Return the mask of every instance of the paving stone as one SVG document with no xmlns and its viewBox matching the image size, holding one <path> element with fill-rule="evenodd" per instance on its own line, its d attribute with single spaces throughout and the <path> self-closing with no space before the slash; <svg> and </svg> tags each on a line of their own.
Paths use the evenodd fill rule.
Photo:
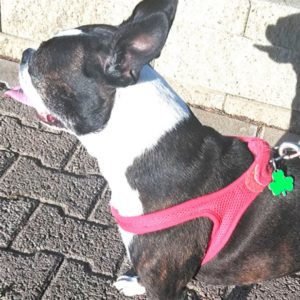
<svg viewBox="0 0 300 300">
<path fill-rule="evenodd" d="M 72 258 L 89 263 L 94 272 L 98 272 L 110 276 L 114 276 L 119 263 L 124 254 L 123 246 L 119 239 L 119 235 L 116 228 L 104 228 L 89 222 L 72 218 L 66 216 L 56 207 L 46 205 L 42 205 L 36 211 L 22 231 L 13 242 L 12 248 L 27 253 L 35 253 L 36 251 L 45 250 L 61 253 L 67 257 Z"/>
<path fill-rule="evenodd" d="M 85 24 L 118 24 L 128 17 L 139 0 L 130 0 L 117 2 L 101 0 L 91 0 L 87 2 L 83 0 L 79 0 L 69 5 L 62 1 L 50 1 L 45 0 L 37 1 L 33 0 L 19 1 L 1 0 L 1 11 L 2 31 L 8 34 L 28 39 L 34 38 L 37 41 L 41 41 L 52 36 L 57 32 L 63 29 L 73 28 Z"/>
<path fill-rule="evenodd" d="M 130 299 L 123 296 L 112 286 L 112 281 L 104 278 L 90 271 L 89 268 L 82 264 L 71 260 L 66 260 L 61 267 L 55 279 L 51 283 L 43 297 L 44 300 L 49 299 L 49 300 L 64 299 L 73 299 L 104 300 L 113 300 Z M 133 297 L 132 299 L 143 299 L 140 297 Z"/>
<path fill-rule="evenodd" d="M 227 96 L 224 107 L 224 111 L 229 114 L 237 116 L 243 116 L 249 119 L 258 121 L 262 122 L 267 125 L 277 127 L 282 129 L 289 130 L 296 133 L 300 133 L 300 114 L 297 110 L 292 112 L 289 110 L 284 108 L 266 104 L 258 103 L 254 101 L 249 101 L 243 98 L 232 96 Z"/>
<path fill-rule="evenodd" d="M 98 201 L 96 205 L 89 218 L 89 220 L 97 223 L 104 224 L 104 225 L 115 224 L 115 221 L 111 213 L 109 204 L 111 197 L 111 191 L 108 186 L 107 186 Z"/>
<path fill-rule="evenodd" d="M 7 116 L 13 117 L 20 120 L 23 125 L 29 126 L 35 128 L 39 128 L 41 123 L 39 122 L 37 117 L 36 116 L 34 109 L 22 104 L 7 97 L 1 97 L 1 91 L 0 93 L 0 114 Z"/>
<path fill-rule="evenodd" d="M 196 280 L 192 280 L 188 285 L 187 287 L 192 290 L 196 291 L 200 299 L 210 300 L 211 299 L 215 300 L 219 300 L 228 299 L 222 296 L 224 296 L 226 292 L 226 288 L 223 286 L 216 286 L 205 284 L 201 282 Z"/>
<path fill-rule="evenodd" d="M 225 98 L 225 94 L 219 93 L 214 91 L 210 91 L 206 89 L 202 89 L 195 87 L 196 88 L 192 88 L 191 96 L 190 100 L 187 100 L 188 103 L 194 105 L 199 106 L 203 106 L 207 108 L 222 110 L 224 104 Z"/>
<path fill-rule="evenodd" d="M 52 275 L 56 270 L 61 261 L 61 258 L 56 256 L 42 253 L 38 253 L 31 256 L 12 253 L 2 249 L 0 252 L 0 299 L 6 300 L 40 299 Z"/>
<path fill-rule="evenodd" d="M 33 0 L 28 0 L 25 5 L 23 1 L 16 1 L 2 0 L 1 14 L 2 20 L 2 32 L 29 39 L 34 39 L 40 41 L 51 36 L 56 32 L 64 28 L 72 28 L 84 24 L 98 23 L 118 24 L 128 17 L 139 0 L 119 1 L 116 3 L 100 0 L 92 0 L 87 3 L 82 0 L 78 1 L 70 7 L 63 2 L 56 1 L 48 2 L 44 0 L 37 2 Z M 193 22 L 198 24 L 233 32 L 239 34 L 243 32 L 247 17 L 249 6 L 249 1 L 245 0 L 217 0 L 213 3 L 210 1 L 204 1 L 191 0 L 179 2 L 178 13 L 177 18 L 180 20 L 183 16 L 185 22 Z M 48 23 L 43 22 L 46 18 Z M 189 18 L 185 18 L 188 14 Z"/>
<path fill-rule="evenodd" d="M 219 0 L 211 1 L 186 0 L 182 1 L 179 1 L 173 30 L 184 39 L 183 44 L 187 39 L 194 38 L 192 29 L 189 36 L 182 35 L 182 26 L 189 27 L 204 27 L 216 29 L 222 31 L 230 32 L 234 34 L 242 34 L 244 31 L 250 6 L 250 2 L 247 0 Z"/>
<path fill-rule="evenodd" d="M 23 51 L 28 48 L 35 48 L 37 47 L 39 43 L 35 42 L 34 41 L 11 35 L 12 34 L 5 34 L 1 32 L 0 33 L 0 50 L 1 48 L 0 54 L 3 58 L 4 57 L 20 61 Z M 2 15 L 3 11 L 2 9 L 3 7 L 3 0 L 1 0 L 1 25 L 3 25 Z M 32 21 L 32 14 L 30 18 Z M 31 37 L 34 36 L 33 34 Z"/>
<path fill-rule="evenodd" d="M 197 117 L 203 125 L 209 126 L 214 128 L 219 132 L 225 135 L 237 135 L 256 136 L 257 126 L 250 124 L 247 122 L 240 121 L 236 119 L 231 118 L 227 116 L 202 110 L 197 108 L 192 108 L 192 110 Z"/>
<path fill-rule="evenodd" d="M 177 81 L 171 78 L 168 81 L 171 86 L 179 95 L 185 102 L 191 105 L 197 106 L 201 106 L 213 109 L 222 110 L 226 96 L 224 93 L 220 93 L 216 91 L 201 87 L 198 85 L 194 86 L 190 85 L 186 86 Z"/>
<path fill-rule="evenodd" d="M 290 5 L 286 5 L 283 1 L 273 1 L 251 0 L 251 8 L 245 33 L 245 36 L 255 41 L 265 44 L 272 44 L 276 46 L 280 46 L 288 49 L 292 49 L 296 50 L 300 46 L 299 37 L 300 31 L 299 27 L 300 17 L 299 15 L 300 11 L 299 0 L 298 3 L 298 8 Z M 275 24 L 277 24 L 276 35 L 275 32 Z"/>
<path fill-rule="evenodd" d="M 13 71 L 8 75 L 1 73 L 6 71 L 1 68 L 1 60 L 0 58 L 0 115 L 12 117 L 16 119 L 20 120 L 21 124 L 30 127 L 39 129 L 43 131 L 48 132 L 59 135 L 61 134 L 61 131 L 55 130 L 39 121 L 37 117 L 36 112 L 33 108 L 22 104 L 4 95 L 4 93 L 8 88 L 2 88 L 1 82 L 3 81 L 5 82 L 7 81 L 10 86 L 14 86 L 18 84 L 18 80 L 17 75 L 14 74 Z M 2 61 L 10 63 L 16 66 L 16 63 L 4 60 Z"/>
<path fill-rule="evenodd" d="M 269 281 L 259 284 L 255 284 L 247 286 L 215 286 L 207 284 L 202 283 L 199 281 L 193 280 L 188 286 L 188 287 L 197 291 L 201 297 L 201 299 L 216 299 L 220 300 L 224 299 L 229 300 L 254 300 L 252 299 L 267 300 L 271 299 L 278 300 L 294 300 L 299 299 L 300 295 L 300 277 L 293 275 Z"/>
<path fill-rule="evenodd" d="M 16 235 L 17 233 L 22 227 L 33 211 L 37 205 L 37 201 L 26 199 L 15 200 L 11 200 L 0 198 L 0 247 L 7 247 Z"/>
<path fill-rule="evenodd" d="M 300 4 L 299 0 L 266 0 L 268 1 L 279 4 L 279 5 L 283 5 L 290 6 L 297 8 L 300 8 Z"/>
<path fill-rule="evenodd" d="M 268 127 L 264 127 L 260 133 L 260 137 L 261 137 L 270 143 L 270 145 L 275 146 L 273 145 L 278 145 L 283 142 L 288 142 L 299 143 L 300 139 L 300 136 L 277 129 Z"/>
<path fill-rule="evenodd" d="M 66 173 L 62 173 L 58 171 L 44 168 L 31 159 L 21 157 L 6 174 L 4 178 L 0 179 L 0 194 L 7 197 L 14 197 L 23 196 L 28 197 L 53 204 L 61 206 L 67 214 L 81 218 L 87 217 L 96 199 L 106 185 L 106 181 L 100 176 L 79 176 Z"/>
<path fill-rule="evenodd" d="M 300 278 L 297 276 L 288 276 L 260 284 L 254 285 L 252 289 L 249 292 L 246 299 L 258 299 L 265 300 L 263 299 L 282 300 L 284 299 L 289 300 L 298 300 L 300 297 Z M 237 300 L 241 298 L 235 298 Z"/>
<path fill-rule="evenodd" d="M 12 152 L 8 151 L 4 151 L 0 150 L 0 178 L 7 169 L 14 161 L 16 157 L 16 155 Z"/>
<path fill-rule="evenodd" d="M 61 134 L 61 131 L 55 130 L 39 121 L 36 114 L 36 111 L 32 108 L 28 106 L 22 104 L 8 97 L 3 97 L 4 89 L 2 92 L 0 89 L 0 113 L 4 116 L 8 116 L 20 120 L 21 124 L 30 127 L 39 129 L 43 131 L 48 132 L 59 135 Z M 0 75 L 0 83 L 1 81 L 1 73 Z"/>
<path fill-rule="evenodd" d="M 156 60 L 155 67 L 169 82 L 170 80 L 178 81 L 187 89 L 192 89 L 198 86 L 222 93 L 239 96 L 261 103 L 272 104 L 289 109 L 292 107 L 295 97 L 299 95 L 299 86 L 295 92 L 297 81 L 297 75 L 294 69 L 300 61 L 298 55 L 287 49 L 276 47 L 272 54 L 273 59 L 266 52 L 256 47 L 255 42 L 244 37 L 231 35 L 231 34 L 204 27 L 199 27 L 195 25 L 194 27 L 183 26 L 179 35 L 175 30 L 170 33 L 167 43 L 162 52 L 160 58 Z M 277 63 L 281 61 L 293 62 L 293 65 L 289 63 Z M 188 40 L 181 40 L 184 35 Z"/>
<path fill-rule="evenodd" d="M 74 147 L 75 139 L 71 136 L 66 134 L 56 135 L 51 133 L 38 131 L 32 128 L 22 126 L 22 124 L 16 119 L 6 117 L 0 121 L 0 146 L 11 150 L 20 154 L 37 158 L 41 160 L 44 165 L 55 168 L 61 168 L 65 162 Z"/>
<path fill-rule="evenodd" d="M 18 64 L 14 62 L 6 60 L 0 59 L 0 73 L 1 73 L 0 77 L 0 81 L 1 81 L 5 82 L 8 86 L 9 87 L 13 87 L 17 85 L 18 83 Z"/>
<path fill-rule="evenodd" d="M 86 174 L 100 174 L 100 172 L 97 160 L 90 156 L 85 148 L 80 144 L 79 144 L 71 158 L 67 164 L 65 168 L 65 170 L 72 173 L 85 175 Z"/>
</svg>

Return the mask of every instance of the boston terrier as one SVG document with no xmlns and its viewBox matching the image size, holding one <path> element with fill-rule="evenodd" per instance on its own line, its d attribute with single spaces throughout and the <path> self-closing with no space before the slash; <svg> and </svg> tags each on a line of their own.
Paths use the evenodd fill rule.
<svg viewBox="0 0 300 300">
<path fill-rule="evenodd" d="M 188 295 L 186 285 L 193 277 L 211 284 L 234 285 L 246 285 L 282 276 L 300 270 L 300 217 L 299 160 L 288 161 L 280 167 L 288 175 L 293 175 L 294 190 L 275 197 L 267 186 L 271 184 L 271 171 L 276 172 L 277 165 L 269 163 L 273 155 L 268 145 L 263 141 L 256 139 L 224 136 L 209 127 L 202 125 L 183 101 L 157 72 L 147 64 L 159 56 L 165 43 L 176 12 L 178 0 L 144 0 L 136 6 L 131 16 L 119 26 L 101 25 L 88 25 L 61 32 L 49 40 L 42 43 L 37 50 L 29 49 L 24 51 L 20 66 L 20 84 L 27 102 L 35 108 L 40 119 L 50 126 L 75 134 L 91 155 L 97 159 L 112 191 L 111 206 L 129 257 L 137 276 L 121 276 L 114 285 L 127 296 L 146 293 L 149 299 L 172 300 L 186 299 Z"/>
</svg>

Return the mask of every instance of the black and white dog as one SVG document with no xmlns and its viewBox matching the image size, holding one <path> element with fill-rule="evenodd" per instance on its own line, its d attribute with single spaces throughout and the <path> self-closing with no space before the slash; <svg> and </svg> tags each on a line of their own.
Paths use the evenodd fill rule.
<svg viewBox="0 0 300 300">
<path fill-rule="evenodd" d="M 174 206 L 185 201 L 220 190 L 241 176 L 254 161 L 246 143 L 236 138 L 223 136 L 211 128 L 202 125 L 186 105 L 157 72 L 147 64 L 159 55 L 165 43 L 176 12 L 177 0 L 145 0 L 138 4 L 130 18 L 117 27 L 106 25 L 89 25 L 62 32 L 40 45 L 37 50 L 29 49 L 24 51 L 20 67 L 20 81 L 22 89 L 43 120 L 49 125 L 73 133 L 99 162 L 103 174 L 108 181 L 112 192 L 111 204 L 121 216 L 132 217 L 150 213 Z M 145 234 L 135 234 L 119 228 L 137 277 L 121 277 L 114 285 L 126 295 L 147 293 L 148 299 L 174 300 L 186 298 L 186 284 L 196 275 L 198 279 L 213 284 L 248 284 L 273 278 L 297 271 L 300 267 L 300 193 L 297 181 L 299 177 L 299 161 L 287 164 L 287 171 L 295 177 L 295 190 L 284 198 L 275 198 L 266 187 L 243 215 L 225 247 L 208 263 L 201 267 L 201 261 L 205 255 L 210 239 L 213 224 L 209 218 L 198 218 L 167 229 Z"/>
</svg>

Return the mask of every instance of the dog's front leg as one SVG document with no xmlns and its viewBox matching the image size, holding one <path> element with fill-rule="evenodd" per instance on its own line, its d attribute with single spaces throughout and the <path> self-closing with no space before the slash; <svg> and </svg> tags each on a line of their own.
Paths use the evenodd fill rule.
<svg viewBox="0 0 300 300">
<path fill-rule="evenodd" d="M 171 291 L 173 292 L 168 291 L 167 285 L 162 287 L 158 285 L 154 289 L 152 286 L 147 289 L 148 290 L 147 295 L 147 299 L 154 299 L 152 300 L 160 299 L 165 299 L 196 300 L 198 299 L 195 293 L 191 291 L 186 290 L 185 287 L 181 290 Z M 146 293 L 146 288 L 141 284 L 138 276 L 131 276 L 123 275 L 118 278 L 114 285 L 121 293 L 128 297 L 134 297 L 132 296 L 142 295 Z"/>
<path fill-rule="evenodd" d="M 135 236 L 129 248 L 130 257 L 134 267 L 138 275 L 136 278 L 120 278 L 120 280 L 126 280 L 126 286 L 132 285 L 137 292 L 142 292 L 142 287 L 144 287 L 147 295 L 147 299 L 156 300 L 182 300 L 189 299 L 186 290 L 187 283 L 191 280 L 198 270 L 200 265 L 201 251 L 196 244 L 191 243 L 183 244 L 176 242 L 175 238 L 177 229 L 174 228 L 167 233 L 158 233 L 140 236 Z"/>
<path fill-rule="evenodd" d="M 198 260 L 186 261 L 176 265 L 175 261 L 170 264 L 169 257 L 158 255 L 158 257 L 151 257 L 146 263 L 142 261 L 138 264 L 137 271 L 139 275 L 141 284 L 146 288 L 147 299 L 156 300 L 189 300 L 186 288 L 187 283 L 191 280 L 198 268 L 197 266 Z"/>
</svg>

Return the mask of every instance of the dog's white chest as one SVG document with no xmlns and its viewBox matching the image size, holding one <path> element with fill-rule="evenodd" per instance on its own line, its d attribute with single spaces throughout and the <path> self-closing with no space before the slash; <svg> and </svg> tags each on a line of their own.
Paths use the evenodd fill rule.
<svg viewBox="0 0 300 300">
<path fill-rule="evenodd" d="M 133 189 L 129 184 L 126 177 L 126 171 L 133 164 L 134 160 L 142 155 L 148 150 L 153 149 L 160 139 L 165 134 L 175 128 L 177 124 L 190 116 L 190 112 L 186 105 L 179 97 L 157 73 L 150 66 L 145 66 L 142 71 L 139 82 L 132 86 L 117 89 L 114 106 L 109 120 L 104 130 L 99 133 L 81 137 L 81 140 L 86 147 L 90 154 L 94 156 L 98 159 L 101 172 L 108 181 L 112 192 L 111 204 L 122 216 L 134 216 L 143 214 L 143 208 L 140 200 L 138 191 Z M 125 243 L 128 245 L 133 235 L 126 234 Z"/>
</svg>

